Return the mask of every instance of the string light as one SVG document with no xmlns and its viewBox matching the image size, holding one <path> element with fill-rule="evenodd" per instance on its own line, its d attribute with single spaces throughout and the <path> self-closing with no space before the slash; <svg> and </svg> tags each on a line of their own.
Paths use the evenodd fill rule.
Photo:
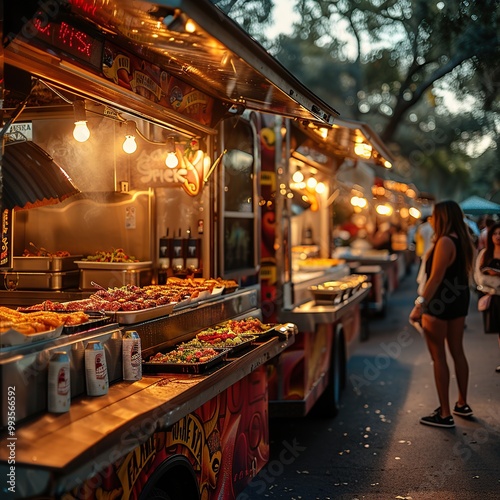
<svg viewBox="0 0 500 500">
<path fill-rule="evenodd" d="M 88 140 L 90 136 L 90 130 L 88 129 L 87 122 L 85 107 L 85 102 L 82 100 L 78 100 L 73 103 L 75 119 L 75 127 L 73 131 L 73 137 L 79 142 L 84 142 Z"/>
<path fill-rule="evenodd" d="M 166 145 L 167 145 L 168 153 L 166 158 L 165 163 L 167 167 L 172 169 L 177 167 L 179 163 L 176 153 L 175 142 L 175 138 L 172 136 L 167 138 Z"/>
<path fill-rule="evenodd" d="M 124 152 L 128 154 L 134 153 L 137 149 L 137 145 L 135 139 L 135 133 L 136 127 L 135 122 L 131 121 L 126 121 L 125 124 L 126 130 L 125 135 L 126 133 L 126 138 L 122 146 Z"/>
</svg>

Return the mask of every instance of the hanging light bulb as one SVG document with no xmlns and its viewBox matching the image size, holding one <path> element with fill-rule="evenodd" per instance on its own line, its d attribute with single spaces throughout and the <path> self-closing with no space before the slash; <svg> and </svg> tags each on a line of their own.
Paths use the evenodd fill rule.
<svg viewBox="0 0 500 500">
<path fill-rule="evenodd" d="M 136 128 L 135 122 L 131 121 L 125 121 L 126 133 L 126 138 L 122 146 L 124 152 L 128 154 L 134 153 L 137 149 L 137 145 L 135 139 L 135 126 Z"/>
<path fill-rule="evenodd" d="M 175 153 L 173 152 L 169 152 L 167 155 L 165 162 L 165 163 L 167 167 L 172 169 L 177 167 L 179 162 L 178 163 L 178 159 Z"/>
<path fill-rule="evenodd" d="M 85 102 L 82 100 L 78 100 L 73 103 L 74 108 L 75 122 L 75 127 L 73 131 L 73 137 L 79 142 L 84 142 L 88 140 L 90 136 L 90 130 L 88 129 L 86 115 L 85 106 Z"/>
<path fill-rule="evenodd" d="M 168 136 L 166 143 L 168 151 L 165 163 L 167 167 L 172 169 L 177 167 L 179 163 L 176 153 L 175 143 L 175 139 L 173 136 L 169 137 Z"/>
</svg>

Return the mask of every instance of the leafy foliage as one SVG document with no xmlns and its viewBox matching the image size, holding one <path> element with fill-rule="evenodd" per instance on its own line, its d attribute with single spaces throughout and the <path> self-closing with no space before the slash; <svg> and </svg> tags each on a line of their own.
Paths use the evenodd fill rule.
<svg viewBox="0 0 500 500">
<path fill-rule="evenodd" d="M 499 97 L 500 67 L 500 11 L 497 0 L 483 0 L 479 2 L 467 0 L 295 0 L 295 9 L 302 19 L 294 26 L 293 35 L 281 35 L 274 40 L 266 40 L 263 30 L 264 22 L 240 24 L 259 40 L 276 58 L 317 95 L 340 111 L 341 116 L 368 122 L 399 157 L 396 167 L 399 174 L 421 183 L 421 188 L 441 196 L 461 198 L 471 194 L 486 195 L 485 187 L 493 185 L 495 172 L 499 170 L 500 101 Z M 222 0 L 216 3 L 230 6 L 238 14 L 232 19 L 246 19 L 257 14 L 259 3 L 267 13 L 272 0 L 257 2 L 253 0 Z"/>
</svg>

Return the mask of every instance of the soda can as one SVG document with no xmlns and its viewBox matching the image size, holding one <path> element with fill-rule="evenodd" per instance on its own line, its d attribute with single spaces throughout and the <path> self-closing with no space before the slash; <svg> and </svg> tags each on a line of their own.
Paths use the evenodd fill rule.
<svg viewBox="0 0 500 500">
<path fill-rule="evenodd" d="M 71 400 L 70 373 L 70 363 L 68 354 L 63 351 L 58 351 L 53 353 L 50 359 L 48 369 L 48 411 L 55 413 L 63 413 L 69 411 Z"/>
<path fill-rule="evenodd" d="M 122 348 L 123 370 L 123 380 L 132 381 L 141 380 L 142 376 L 142 364 L 141 341 L 140 337 L 137 331 L 130 330 L 125 332 L 122 338 Z"/>
<path fill-rule="evenodd" d="M 85 369 L 87 394 L 90 396 L 98 396 L 108 394 L 109 385 L 108 374 L 105 354 L 103 346 L 100 341 L 89 341 L 85 350 Z"/>
</svg>

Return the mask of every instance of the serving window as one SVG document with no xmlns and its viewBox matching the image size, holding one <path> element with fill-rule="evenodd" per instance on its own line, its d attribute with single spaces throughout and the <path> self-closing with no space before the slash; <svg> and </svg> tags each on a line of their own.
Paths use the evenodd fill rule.
<svg viewBox="0 0 500 500">
<path fill-rule="evenodd" d="M 257 273 L 258 269 L 257 222 L 258 213 L 256 176 L 255 133 L 251 124 L 243 120 L 229 119 L 223 123 L 223 135 L 224 149 L 228 152 L 224 155 L 221 173 L 221 214 L 221 265 L 223 277 L 235 279 Z"/>
</svg>

